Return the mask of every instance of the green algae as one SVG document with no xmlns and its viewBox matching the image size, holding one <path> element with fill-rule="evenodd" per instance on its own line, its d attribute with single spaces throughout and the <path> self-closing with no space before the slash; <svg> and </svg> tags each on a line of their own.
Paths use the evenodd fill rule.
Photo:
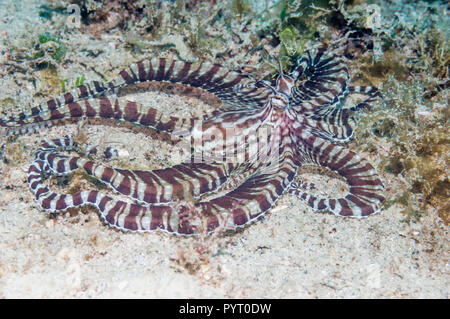
<svg viewBox="0 0 450 319">
<path fill-rule="evenodd" d="M 54 36 L 49 33 L 45 32 L 46 33 L 39 34 L 38 39 L 39 44 L 37 46 L 37 51 L 34 55 L 34 58 L 39 58 L 44 57 L 47 52 L 56 62 L 61 62 L 67 52 L 67 48 L 63 44 L 60 39 Z M 42 45 L 47 44 L 46 47 Z"/>
<path fill-rule="evenodd" d="M 76 77 L 74 84 L 75 87 L 82 85 L 85 83 L 86 78 L 84 74 L 80 75 L 82 76 Z M 61 80 L 60 79 L 61 88 L 61 92 L 64 93 L 65 93 L 67 89 L 66 87 L 69 82 L 69 80 L 65 79 Z"/>
<path fill-rule="evenodd" d="M 447 117 L 443 111 L 445 94 L 439 93 L 432 103 L 422 96 L 426 85 L 422 81 L 414 80 L 400 82 L 391 75 L 383 87 L 385 106 L 365 115 L 356 134 L 356 139 L 365 141 L 366 149 L 376 148 L 381 144 L 390 151 L 386 154 L 381 156 L 381 166 L 385 172 L 399 177 L 404 181 L 404 185 L 395 192 L 388 193 L 388 200 L 392 203 L 398 203 L 404 207 L 403 212 L 407 221 L 420 219 L 430 209 L 435 209 L 444 221 L 448 224 L 448 188 L 442 187 L 448 184 L 448 156 L 450 152 Z"/>
<path fill-rule="evenodd" d="M 279 33 L 279 38 L 283 46 L 280 52 L 280 55 L 286 55 L 290 57 L 298 57 L 303 53 L 306 40 L 301 38 L 299 41 L 300 35 L 298 30 L 293 27 L 287 27 Z"/>
</svg>

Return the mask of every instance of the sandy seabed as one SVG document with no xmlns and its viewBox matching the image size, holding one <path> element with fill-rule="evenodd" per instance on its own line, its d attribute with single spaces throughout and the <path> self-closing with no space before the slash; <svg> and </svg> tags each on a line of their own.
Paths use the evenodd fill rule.
<svg viewBox="0 0 450 319">
<path fill-rule="evenodd" d="M 192 238 L 172 236 L 161 232 L 143 234 L 125 233 L 104 226 L 92 208 L 75 215 L 64 213 L 52 219 L 40 210 L 26 184 L 26 173 L 33 151 L 42 139 L 77 133 L 78 128 L 75 124 L 43 130 L 41 133 L 22 137 L 7 147 L 17 147 L 22 153 L 17 162 L 9 165 L 0 164 L 0 298 L 294 298 L 448 298 L 449 274 L 447 233 L 435 229 L 445 229 L 436 215 L 428 214 L 416 223 L 406 223 L 397 204 L 371 217 L 361 220 L 339 218 L 333 215 L 316 213 L 294 196 L 286 195 L 263 218 L 241 230 L 205 238 Z M 136 59 L 122 48 L 117 49 L 118 38 L 113 35 L 105 36 L 101 42 L 82 34 L 74 34 L 67 55 L 74 62 L 60 70 L 61 76 L 72 80 L 84 73 L 89 80 L 100 79 L 94 69 L 101 70 L 109 77 Z M 109 143 L 119 147 L 124 155 L 116 163 L 130 162 L 134 167 L 160 168 L 171 162 L 171 149 L 163 142 L 139 133 L 133 133 L 124 128 L 84 125 L 83 132 L 92 144 Z M 37 1 L 25 1 L 27 10 L 20 6 L 0 6 L 1 31 L 3 37 L 9 37 L 11 43 L 18 43 L 49 28 L 36 15 Z M 0 81 L 2 99 L 8 97 L 19 103 L 37 104 L 48 97 L 37 98 L 32 94 L 46 85 L 46 80 L 38 75 L 36 87 L 22 74 L 3 72 Z M 151 92 L 146 95 L 129 97 L 151 101 L 162 110 L 168 111 L 169 107 L 176 104 L 179 112 L 199 105 L 196 100 L 180 97 L 168 98 L 166 94 Z M 395 187 L 396 181 L 382 175 L 387 187 Z M 104 53 L 95 58 L 86 53 L 101 48 Z M 145 153 L 151 154 L 151 161 L 145 160 Z M 6 23 L 12 13 L 17 18 Z M 33 33 L 26 34 L 32 25 Z"/>
</svg>

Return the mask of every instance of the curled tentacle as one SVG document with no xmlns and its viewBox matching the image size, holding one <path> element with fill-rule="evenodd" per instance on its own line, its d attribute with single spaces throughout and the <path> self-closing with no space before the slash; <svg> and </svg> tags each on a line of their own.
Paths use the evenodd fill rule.
<svg viewBox="0 0 450 319">
<path fill-rule="evenodd" d="M 332 51 L 327 51 L 326 48 L 320 48 L 314 52 L 307 52 L 305 57 L 299 60 L 298 65 L 290 75 L 296 79 L 296 84 L 292 90 L 291 107 L 300 114 L 309 113 L 320 108 L 335 105 L 347 93 L 350 80 L 349 72 L 344 62 L 336 52 Z"/>
<path fill-rule="evenodd" d="M 314 110 L 310 116 L 306 119 L 304 119 L 304 124 L 311 128 L 311 131 L 315 133 L 318 136 L 333 142 L 346 142 L 352 137 L 356 124 L 354 113 L 363 109 L 370 109 L 370 103 L 376 100 L 380 95 L 379 91 L 375 88 L 370 86 L 350 86 L 347 94 L 343 97 L 341 99 L 340 105 L 334 105 L 324 106 Z M 353 94 L 358 94 L 367 96 L 366 99 L 352 106 L 346 108 L 342 106 L 347 97 Z"/>
<path fill-rule="evenodd" d="M 47 171 L 51 171 L 52 175 L 67 175 L 81 168 L 89 175 L 105 183 L 107 187 L 121 194 L 129 197 L 142 204 L 174 202 L 186 198 L 197 198 L 216 189 L 226 181 L 234 167 L 233 163 L 188 163 L 176 165 L 168 168 L 149 171 L 117 169 L 109 167 L 85 158 L 61 155 L 58 151 L 65 151 L 73 149 L 73 141 L 71 137 L 67 136 L 63 138 L 46 141 L 38 149 L 35 154 L 35 160 L 46 164 Z"/>
<path fill-rule="evenodd" d="M 111 226 L 121 230 L 139 231 L 142 232 L 160 229 L 171 233 L 187 235 L 194 233 L 197 226 L 195 219 L 189 219 L 185 212 L 188 211 L 187 207 L 181 207 L 177 209 L 169 205 L 147 205 L 147 206 L 115 199 L 97 190 L 87 190 L 72 194 L 60 194 L 52 191 L 45 184 L 42 177 L 47 174 L 51 174 L 52 172 L 48 164 L 43 161 L 35 160 L 31 165 L 28 171 L 27 178 L 30 188 L 34 194 L 36 200 L 44 211 L 55 213 L 64 211 L 70 208 L 76 208 L 84 206 L 94 206 L 99 212 L 100 216 L 105 222 Z"/>
<path fill-rule="evenodd" d="M 95 164 L 91 161 L 61 155 L 55 152 L 73 148 L 73 140 L 69 137 L 44 142 L 36 153 L 36 159 L 30 166 L 27 177 L 28 183 L 42 209 L 51 212 L 57 212 L 72 208 L 89 205 L 97 208 L 102 218 L 110 225 L 123 230 L 146 231 L 161 229 L 171 233 L 182 234 L 193 234 L 203 229 L 209 233 L 219 227 L 226 229 L 244 225 L 254 220 L 273 206 L 281 195 L 287 190 L 295 176 L 297 167 L 294 163 L 292 152 L 288 147 L 283 147 L 281 158 L 274 158 L 276 166 L 267 171 L 267 163 L 240 186 L 224 195 L 208 200 L 196 202 L 192 204 L 184 203 L 180 200 L 173 205 L 162 200 L 158 205 L 151 203 L 131 203 L 115 199 L 98 190 L 88 190 L 73 194 L 60 194 L 52 191 L 44 183 L 43 176 L 68 174 L 82 163 L 85 170 L 105 182 L 112 188 L 119 192 L 132 198 L 128 192 L 115 186 L 111 181 L 106 179 L 102 166 L 97 164 L 95 168 L 89 164 Z M 169 169 L 164 169 L 172 180 L 167 182 L 166 187 L 176 186 L 177 175 Z M 123 176 L 138 176 L 137 171 L 127 171 L 110 169 Z M 212 182 L 212 169 L 204 167 L 204 180 Z M 188 175 L 194 174 L 195 170 L 191 166 L 185 170 Z M 149 187 L 152 183 L 147 179 L 142 185 Z M 158 175 L 156 170 L 144 173 Z M 191 176 L 191 182 L 196 179 Z"/>
<path fill-rule="evenodd" d="M 137 62 L 126 69 L 121 71 L 118 76 L 110 82 L 112 86 L 119 87 L 140 82 L 153 81 L 164 81 L 184 84 L 203 89 L 219 97 L 223 102 L 229 106 L 234 106 L 238 108 L 258 108 L 264 105 L 270 92 L 267 89 L 246 85 L 254 81 L 251 78 L 237 71 L 231 71 L 217 64 L 213 64 L 206 62 L 191 63 L 168 59 L 161 59 L 155 58 Z M 235 87 L 241 85 L 241 90 L 236 90 Z"/>
<path fill-rule="evenodd" d="M 224 104 L 224 110 L 233 110 L 259 108 L 263 106 L 270 92 L 267 88 L 255 87 L 245 87 L 245 83 L 251 83 L 251 78 L 235 71 L 231 71 L 219 65 L 206 62 L 192 63 L 166 59 L 154 58 L 138 62 L 121 71 L 118 76 L 106 84 L 96 81 L 78 86 L 71 91 L 25 111 L 0 119 L 0 127 L 8 127 L 6 135 L 15 135 L 38 132 L 43 127 L 52 125 L 49 121 L 70 118 L 76 119 L 84 116 L 91 117 L 88 113 L 79 114 L 84 107 L 83 105 L 92 104 L 94 99 L 106 93 L 116 91 L 129 85 L 151 81 L 163 81 L 183 84 L 203 89 L 216 95 Z M 107 113 L 111 112 L 111 106 L 114 110 L 115 105 L 109 106 L 102 106 Z M 243 84 L 242 90 L 235 91 L 234 87 Z M 108 98 L 102 98 L 100 102 L 107 104 Z M 118 116 L 116 112 L 113 116 L 106 114 L 107 118 Z"/>
<path fill-rule="evenodd" d="M 302 158 L 307 162 L 326 167 L 343 177 L 349 188 L 348 193 L 345 197 L 328 199 L 315 197 L 302 189 L 294 186 L 290 189 L 290 193 L 295 195 L 306 201 L 308 205 L 317 210 L 328 210 L 340 216 L 364 217 L 377 212 L 380 208 L 381 203 L 384 201 L 383 192 L 384 188 L 383 184 L 375 170 L 372 166 L 353 152 L 310 134 L 305 140 L 306 143 L 300 148 L 303 153 Z"/>
</svg>

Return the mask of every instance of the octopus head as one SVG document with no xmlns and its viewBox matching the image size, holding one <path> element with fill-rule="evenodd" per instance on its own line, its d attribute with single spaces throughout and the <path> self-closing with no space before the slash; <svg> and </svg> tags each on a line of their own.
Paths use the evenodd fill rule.
<svg viewBox="0 0 450 319">
<path fill-rule="evenodd" d="M 283 110 L 287 108 L 289 104 L 289 97 L 285 94 L 281 92 L 273 92 L 271 96 L 270 97 L 270 103 L 273 108 L 279 110 Z"/>
<path fill-rule="evenodd" d="M 289 97 L 294 86 L 295 82 L 294 78 L 289 75 L 284 74 L 281 63 L 278 60 L 279 69 L 279 73 L 276 81 L 276 85 L 269 87 L 272 89 L 272 93 L 270 97 L 270 102 L 272 106 L 276 109 L 284 109 L 288 108 L 289 104 Z"/>
</svg>

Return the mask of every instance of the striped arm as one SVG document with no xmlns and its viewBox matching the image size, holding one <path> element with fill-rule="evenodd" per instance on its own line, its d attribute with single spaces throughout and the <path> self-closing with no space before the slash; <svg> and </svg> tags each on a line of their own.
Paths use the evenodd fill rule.
<svg viewBox="0 0 450 319">
<path fill-rule="evenodd" d="M 308 164 L 310 163 L 326 167 L 336 172 L 345 179 L 349 188 L 348 194 L 342 198 L 326 199 L 318 198 L 297 187 L 291 187 L 290 193 L 296 195 L 305 201 L 310 206 L 316 210 L 328 210 L 339 216 L 364 217 L 377 212 L 380 208 L 380 204 L 384 201 L 383 192 L 384 187 L 378 175 L 373 167 L 355 153 L 306 132 L 302 132 L 304 138 L 303 144 L 299 146 L 303 161 Z"/>
<path fill-rule="evenodd" d="M 57 119 L 74 118 L 80 117 L 67 111 L 68 105 L 83 104 L 76 102 L 96 97 L 106 92 L 115 90 L 133 84 L 150 81 L 164 81 L 188 85 L 206 90 L 214 94 L 221 99 L 224 105 L 224 110 L 246 109 L 259 108 L 264 105 L 270 93 L 266 88 L 249 87 L 236 90 L 235 85 L 249 83 L 253 80 L 238 72 L 228 70 L 219 65 L 205 62 L 193 63 L 174 60 L 154 58 L 138 62 L 121 71 L 118 76 L 106 84 L 96 81 L 78 86 L 71 91 L 23 112 L 0 119 L 0 127 L 22 126 L 20 129 L 7 130 L 7 134 L 24 134 L 38 131 L 44 125 L 31 125 L 26 123 L 42 123 L 44 118 L 57 117 L 62 114 L 66 115 Z"/>
<path fill-rule="evenodd" d="M 52 191 L 45 185 L 43 177 L 56 174 L 61 175 L 70 173 L 71 169 L 70 165 L 79 160 L 60 155 L 54 152 L 68 150 L 73 147 L 73 140 L 69 137 L 44 142 L 36 153 L 36 158 L 30 166 L 27 176 L 28 184 L 41 208 L 48 212 L 57 213 L 72 208 L 76 208 L 84 206 L 94 206 L 99 212 L 100 216 L 107 224 L 120 230 L 143 231 L 151 231 L 159 229 L 171 233 L 183 235 L 195 234 L 202 226 L 202 220 L 203 216 L 198 214 L 193 205 L 185 202 L 174 205 L 165 204 L 157 205 L 145 205 L 127 202 L 113 198 L 99 191 L 93 190 L 88 190 L 72 194 L 60 194 Z M 212 184 L 213 170 L 205 166 L 203 170 L 204 176 L 199 182 L 203 182 L 202 186 L 207 187 Z M 88 161 L 84 161 L 85 169 L 95 171 L 99 174 L 107 175 L 99 165 L 95 169 Z M 169 172 L 166 177 L 170 175 L 174 180 L 164 181 L 176 186 L 181 181 L 175 173 Z M 188 169 L 183 172 L 191 176 L 189 183 L 196 185 L 194 170 Z M 167 192 L 173 192 L 164 185 L 160 185 L 159 191 L 167 197 Z M 119 187 L 118 191 L 133 198 Z M 119 184 L 123 187 L 125 183 L 123 179 Z M 121 176 L 130 177 L 120 171 Z M 160 178 L 164 178 L 159 174 L 154 174 Z M 166 169 L 160 171 L 170 171 Z M 152 172 L 143 172 L 149 174 Z"/>
<path fill-rule="evenodd" d="M 323 47 L 312 53 L 308 51 L 305 56 L 299 60 L 298 65 L 290 75 L 296 80 L 296 84 L 292 90 L 292 96 L 290 100 L 291 107 L 297 112 L 301 114 L 308 113 L 325 106 L 335 105 L 347 92 L 350 79 L 348 70 L 343 60 L 333 51 L 328 51 Z"/>
<path fill-rule="evenodd" d="M 245 108 L 257 108 L 261 107 L 265 104 L 270 93 L 266 88 L 248 87 L 245 85 L 253 81 L 251 78 L 238 72 L 229 70 L 217 64 L 213 64 L 206 62 L 193 63 L 174 60 L 153 58 L 135 63 L 126 69 L 121 71 L 118 76 L 107 85 L 115 88 L 140 82 L 153 81 L 164 81 L 188 85 L 206 90 L 214 94 L 222 100 L 222 102 L 228 106 L 232 106 L 238 109 Z M 240 91 L 235 89 L 236 86 L 241 87 Z"/>
<path fill-rule="evenodd" d="M 266 107 L 256 109 L 248 110 L 243 115 L 242 111 L 237 110 L 225 112 L 214 111 L 196 118 L 182 118 L 166 115 L 156 109 L 149 106 L 134 102 L 129 101 L 125 101 L 121 98 L 94 98 L 75 102 L 61 106 L 59 109 L 44 113 L 37 116 L 6 124 L 6 130 L 5 135 L 17 135 L 39 131 L 43 127 L 51 126 L 53 122 L 68 119 L 93 118 L 106 119 L 112 119 L 137 124 L 141 126 L 169 133 L 186 134 L 190 132 L 194 135 L 220 133 L 223 138 L 227 138 L 226 130 L 231 128 L 242 129 L 241 134 L 248 135 L 249 132 L 254 131 L 261 125 L 270 113 L 270 109 Z"/>
<path fill-rule="evenodd" d="M 350 112 L 346 112 L 349 110 L 344 110 L 340 109 L 330 113 L 327 117 L 322 118 L 318 116 L 316 116 L 309 118 L 305 118 L 303 122 L 306 128 L 307 126 L 311 132 L 311 133 L 321 138 L 325 139 L 334 143 L 341 143 L 346 142 L 350 139 L 353 134 L 356 123 L 353 117 L 349 116 Z"/>
<path fill-rule="evenodd" d="M 57 109 L 29 118 L 6 124 L 6 135 L 19 135 L 28 132 L 35 132 L 44 126 L 51 126 L 53 122 L 66 119 L 95 118 L 106 119 L 114 119 L 120 121 L 125 121 L 162 131 L 168 132 L 181 131 L 188 131 L 192 129 L 195 118 L 189 119 L 167 116 L 156 109 L 135 102 L 127 101 L 117 98 L 112 99 L 106 98 L 92 98 L 64 105 Z"/>
<path fill-rule="evenodd" d="M 272 163 L 267 163 L 237 188 L 226 194 L 208 201 L 197 203 L 196 206 L 202 211 L 207 213 L 207 230 L 211 231 L 218 227 L 229 228 L 241 227 L 253 221 L 273 207 L 277 201 L 289 188 L 296 175 L 298 166 L 294 162 L 292 150 L 285 146 L 281 151 L 283 154 Z"/>
<path fill-rule="evenodd" d="M 346 97 L 352 94 L 358 94 L 368 96 L 365 100 L 349 108 L 344 108 L 333 105 L 318 108 L 307 118 L 304 119 L 304 124 L 311 128 L 315 132 L 317 136 L 321 137 L 333 142 L 345 142 L 349 140 L 353 134 L 356 123 L 354 117 L 354 113 L 363 109 L 370 109 L 370 103 L 374 101 L 381 96 L 379 92 L 375 87 L 367 86 L 350 86 Z"/>
<path fill-rule="evenodd" d="M 72 208 L 87 206 L 93 206 L 98 210 L 101 218 L 112 227 L 122 230 L 145 232 L 156 230 L 161 230 L 180 235 L 190 235 L 205 231 L 209 233 L 218 228 L 225 230 L 243 226 L 253 221 L 272 207 L 289 186 L 295 175 L 295 168 L 282 168 L 282 173 L 255 176 L 233 192 L 207 202 L 201 202 L 197 204 L 161 205 L 141 205 L 117 200 L 98 191 L 88 190 L 73 194 L 60 194 L 50 191 L 40 178 L 48 168 L 43 161 L 34 161 L 28 172 L 28 182 L 32 191 L 35 195 L 36 200 L 43 209 L 49 212 L 56 213 Z"/>
<path fill-rule="evenodd" d="M 185 198 L 194 198 L 214 190 L 226 181 L 231 171 L 241 164 L 232 162 L 224 163 L 224 154 L 219 154 L 221 161 L 213 163 L 188 163 L 161 170 L 148 171 L 126 170 L 113 169 L 83 158 L 62 156 L 54 151 L 58 148 L 69 148 L 73 145 L 65 144 L 65 139 L 55 140 L 52 144 L 46 143 L 36 152 L 36 158 L 47 163 L 51 170 L 58 174 L 67 174 L 81 167 L 90 175 L 99 179 L 116 191 L 132 198 L 142 203 L 149 203 L 170 202 Z M 90 99 L 72 103 L 59 110 L 53 110 L 47 120 L 55 120 L 65 117 L 64 111 L 70 113 L 70 117 L 93 117 L 121 119 L 131 122 L 167 131 L 192 129 L 194 123 L 193 119 L 187 120 L 168 116 L 164 122 L 162 114 L 153 108 L 146 109 L 134 102 L 122 102 L 117 98 L 113 102 L 108 98 Z M 270 108 L 254 109 L 246 116 L 233 112 L 224 113 L 205 122 L 191 134 L 198 137 L 202 140 L 202 134 L 220 134 L 218 141 L 204 141 L 195 151 L 201 154 L 218 146 L 223 152 L 232 149 L 235 140 L 233 135 L 229 136 L 225 129 L 242 126 L 241 134 L 247 136 L 256 130 L 270 113 Z M 45 146 L 51 145 L 54 149 Z M 64 144 L 58 146 L 54 143 Z"/>
<path fill-rule="evenodd" d="M 374 101 L 381 96 L 381 95 L 377 88 L 370 86 L 349 86 L 348 92 L 342 98 L 346 98 L 354 94 L 364 95 L 368 97 L 363 101 L 351 107 L 345 108 L 340 105 L 329 105 L 322 107 L 316 109 L 312 114 L 313 117 L 318 117 L 318 120 L 324 120 L 330 123 L 336 122 L 338 126 L 340 122 L 336 121 L 337 118 L 342 118 L 351 116 L 352 112 L 358 111 L 362 109 L 371 109 L 369 102 L 370 103 Z M 341 115 L 339 112 L 346 113 Z"/>
<path fill-rule="evenodd" d="M 67 175 L 81 168 L 89 175 L 96 178 L 104 183 L 110 188 L 119 193 L 133 199 L 142 204 L 173 202 L 188 198 L 197 198 L 201 195 L 214 191 L 226 181 L 234 167 L 233 163 L 213 163 L 209 164 L 203 163 L 189 163 L 177 165 L 169 168 L 149 171 L 114 169 L 84 158 L 60 155 L 57 151 L 71 150 L 73 146 L 73 139 L 67 136 L 63 138 L 44 142 L 35 154 L 35 160 L 44 163 L 49 171 L 56 175 Z"/>
<path fill-rule="evenodd" d="M 92 83 L 87 83 L 76 87 L 70 91 L 52 99 L 19 113 L 4 117 L 0 119 L 0 126 L 8 126 L 21 124 L 25 120 L 40 116 L 41 114 L 45 114 L 69 104 L 75 102 L 85 99 L 95 97 L 105 92 L 106 91 L 115 89 L 97 81 L 93 81 Z"/>
<path fill-rule="evenodd" d="M 98 211 L 100 216 L 104 222 L 117 229 L 142 232 L 151 231 L 159 229 L 171 233 L 183 235 L 194 234 L 199 227 L 198 220 L 194 218 L 190 218 L 189 211 L 189 206 L 185 205 L 178 208 L 167 205 L 148 205 L 146 206 L 115 199 L 99 191 L 93 190 L 82 191 L 74 194 L 61 194 L 51 191 L 44 183 L 42 176 L 51 173 L 48 164 L 42 161 L 36 160 L 31 165 L 28 171 L 27 178 L 29 186 L 41 208 L 46 211 L 52 213 L 57 213 L 72 208 L 78 208 L 84 206 L 90 206 L 95 207 Z"/>
<path fill-rule="evenodd" d="M 377 98 L 381 98 L 382 96 L 381 94 L 376 87 L 370 86 L 350 86 L 349 89 L 349 94 L 357 94 L 366 95 L 368 98 L 354 106 L 350 108 L 350 110 L 355 111 L 357 111 L 363 109 L 371 110 L 371 107 L 369 103 L 374 102 Z"/>
<path fill-rule="evenodd" d="M 202 231 L 212 232 L 217 228 L 227 229 L 242 226 L 254 220 L 273 206 L 281 195 L 288 189 L 298 169 L 293 160 L 292 150 L 286 146 L 284 150 L 276 168 L 269 171 L 263 168 L 236 189 L 222 196 L 206 201 L 189 204 L 182 202 L 172 205 L 163 204 L 159 205 L 143 205 L 117 200 L 98 191 L 92 190 L 83 191 L 75 194 L 61 194 L 51 191 L 44 183 L 43 176 L 57 174 L 64 174 L 68 172 L 67 166 L 74 160 L 51 152 L 55 150 L 63 150 L 72 146 L 72 140 L 68 137 L 45 142 L 37 152 L 35 161 L 31 165 L 28 172 L 27 179 L 29 186 L 41 207 L 48 212 L 59 212 L 67 209 L 89 205 L 97 208 L 102 219 L 108 224 L 121 230 L 148 231 L 159 229 L 178 234 L 192 234 Z M 206 172 L 210 175 L 212 170 L 208 168 Z"/>
</svg>

